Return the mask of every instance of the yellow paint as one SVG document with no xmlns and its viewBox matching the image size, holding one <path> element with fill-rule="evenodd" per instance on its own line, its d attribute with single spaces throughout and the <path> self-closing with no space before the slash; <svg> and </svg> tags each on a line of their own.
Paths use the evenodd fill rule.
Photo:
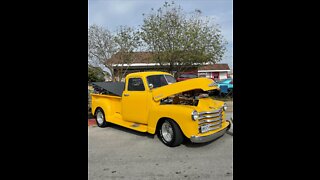
<svg viewBox="0 0 320 180">
<path fill-rule="evenodd" d="M 217 132 L 225 128 L 229 125 L 229 122 L 225 121 L 225 112 L 222 113 L 223 116 L 222 127 L 218 129 L 204 133 L 199 133 L 198 121 L 191 120 L 191 114 L 195 109 L 197 112 L 208 111 L 220 108 L 223 106 L 224 102 L 211 99 L 212 98 L 203 98 L 199 100 L 198 106 L 180 105 L 172 104 L 164 105 L 160 105 L 160 100 L 166 97 L 179 93 L 195 89 L 201 89 L 205 91 L 210 90 L 217 89 L 217 86 L 209 86 L 213 81 L 207 78 L 197 78 L 175 83 L 150 90 L 147 84 L 146 76 L 162 74 L 170 75 L 169 73 L 161 72 L 140 72 L 129 74 L 126 78 L 126 82 L 128 82 L 130 78 L 140 78 L 143 80 L 145 91 L 127 91 L 127 84 L 125 85 L 125 89 L 121 97 L 112 96 L 106 95 L 92 94 L 92 113 L 99 107 L 102 108 L 105 114 L 106 121 L 114 123 L 119 125 L 125 127 L 139 131 L 154 134 L 156 131 L 157 124 L 161 118 L 169 118 L 173 120 L 178 124 L 185 136 L 189 138 L 192 136 L 206 136 Z M 124 96 L 125 93 L 129 96 Z"/>
<path fill-rule="evenodd" d="M 201 89 L 205 91 L 217 89 L 219 87 L 215 86 L 211 86 L 210 88 L 209 84 L 213 83 L 213 80 L 208 78 L 193 78 L 195 79 L 191 79 L 183 81 L 182 81 L 164 86 L 154 89 L 152 92 L 154 100 L 157 101 L 166 97 L 176 94 L 186 91 L 192 90 L 196 87 L 194 86 L 197 85 L 197 89 Z"/>
</svg>

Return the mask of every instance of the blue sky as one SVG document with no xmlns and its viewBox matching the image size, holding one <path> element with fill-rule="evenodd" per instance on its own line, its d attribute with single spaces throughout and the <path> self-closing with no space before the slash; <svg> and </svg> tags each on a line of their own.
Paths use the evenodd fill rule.
<svg viewBox="0 0 320 180">
<path fill-rule="evenodd" d="M 88 25 L 96 24 L 105 27 L 111 31 L 115 31 L 121 25 L 125 25 L 137 28 L 143 23 L 143 13 L 147 14 L 151 12 L 151 8 L 158 9 L 163 5 L 165 1 L 172 2 L 168 0 L 88 0 L 89 8 L 89 20 Z M 214 18 L 214 22 L 220 25 L 220 28 L 225 39 L 228 43 L 226 52 L 221 63 L 228 63 L 230 67 L 232 67 L 233 55 L 232 57 L 233 44 L 232 29 L 233 17 L 232 0 L 174 0 L 175 4 L 180 5 L 185 12 L 191 12 L 197 9 L 201 10 L 204 16 L 208 16 Z"/>
</svg>

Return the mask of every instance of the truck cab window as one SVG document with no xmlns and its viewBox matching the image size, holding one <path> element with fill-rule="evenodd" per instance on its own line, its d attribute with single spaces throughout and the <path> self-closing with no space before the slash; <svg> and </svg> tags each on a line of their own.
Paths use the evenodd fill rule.
<svg viewBox="0 0 320 180">
<path fill-rule="evenodd" d="M 128 84 L 128 91 L 143 91 L 145 90 L 142 79 L 140 78 L 130 78 Z"/>
</svg>

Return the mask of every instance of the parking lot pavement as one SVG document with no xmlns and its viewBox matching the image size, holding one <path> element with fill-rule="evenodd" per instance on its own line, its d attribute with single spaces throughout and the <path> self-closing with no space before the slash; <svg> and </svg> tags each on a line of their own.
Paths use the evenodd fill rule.
<svg viewBox="0 0 320 180">
<path fill-rule="evenodd" d="M 225 101 L 227 105 L 227 107 L 228 107 L 226 112 L 233 112 L 233 101 Z"/>
<path fill-rule="evenodd" d="M 177 147 L 172 148 L 165 146 L 156 136 L 138 132 L 115 125 L 110 126 L 112 127 L 101 128 L 94 126 L 88 126 L 89 141 L 88 156 L 88 171 L 90 180 L 119 179 L 197 179 L 202 179 L 229 180 L 233 179 L 233 152 L 233 136 L 227 134 L 212 142 L 201 144 L 193 144 L 190 142 L 186 142 Z"/>
<path fill-rule="evenodd" d="M 229 120 L 232 118 L 233 118 L 233 112 L 226 112 L 226 119 Z"/>
</svg>

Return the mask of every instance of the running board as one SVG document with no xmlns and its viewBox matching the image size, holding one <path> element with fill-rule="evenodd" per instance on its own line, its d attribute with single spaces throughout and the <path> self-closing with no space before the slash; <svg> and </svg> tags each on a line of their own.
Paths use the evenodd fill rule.
<svg viewBox="0 0 320 180">
<path fill-rule="evenodd" d="M 147 132 L 148 126 L 144 124 L 136 123 L 125 121 L 121 120 L 123 119 L 117 118 L 112 118 L 108 120 L 110 121 L 109 122 L 131 129 L 141 132 Z"/>
</svg>

